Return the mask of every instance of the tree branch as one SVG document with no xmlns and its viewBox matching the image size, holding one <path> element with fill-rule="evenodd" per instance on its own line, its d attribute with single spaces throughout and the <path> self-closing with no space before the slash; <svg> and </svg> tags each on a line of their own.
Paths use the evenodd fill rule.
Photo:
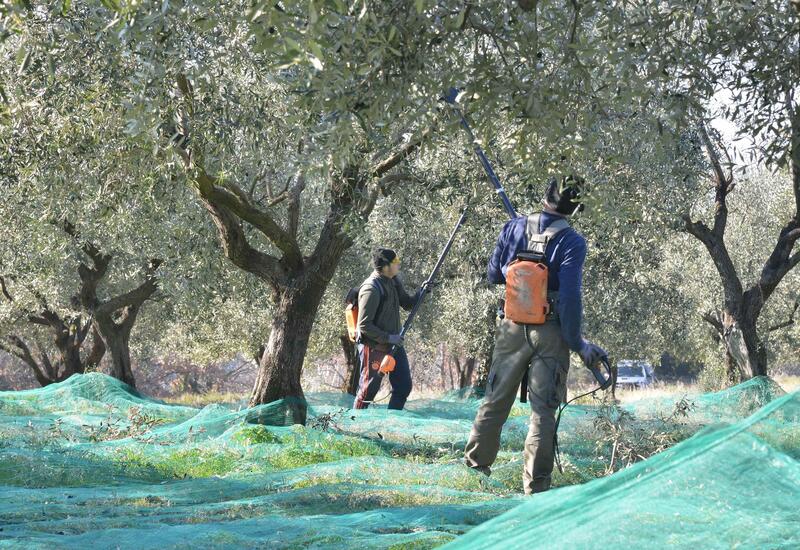
<svg viewBox="0 0 800 550">
<path fill-rule="evenodd" d="M 768 329 L 770 333 L 771 332 L 785 328 L 794 324 L 794 317 L 796 313 L 800 307 L 800 298 L 796 298 L 792 311 L 789 316 L 789 319 L 786 321 L 773 326 Z"/>
<path fill-rule="evenodd" d="M 86 357 L 84 361 L 85 368 L 89 369 L 98 366 L 106 352 L 106 346 L 96 326 L 92 322 L 92 347 L 89 353 Z"/>
<path fill-rule="evenodd" d="M 365 218 L 368 217 L 377 202 L 380 194 L 388 194 L 388 188 L 390 184 L 396 183 L 409 180 L 414 177 L 409 174 L 392 174 L 385 176 L 375 183 L 369 193 L 368 199 L 361 210 L 362 214 Z"/>
<path fill-rule="evenodd" d="M 37 341 L 36 343 L 37 349 L 41 358 L 43 369 L 47 374 L 48 378 L 53 381 L 58 381 L 58 368 L 54 367 L 49 357 L 41 343 Z"/>
<path fill-rule="evenodd" d="M 795 244 L 800 238 L 800 224 L 792 218 L 781 231 L 772 252 L 763 267 L 759 280 L 750 291 L 750 306 L 755 313 L 759 312 L 763 305 L 777 287 L 781 281 L 800 261 L 800 252 L 791 255 Z"/>
<path fill-rule="evenodd" d="M 716 316 L 710 312 L 707 312 L 702 315 L 702 319 L 713 326 L 717 331 L 720 335 L 724 333 L 724 327 L 722 321 Z"/>
<path fill-rule="evenodd" d="M 95 266 L 96 269 L 103 267 L 103 269 L 107 268 L 107 264 L 110 260 L 110 256 L 105 254 L 92 242 L 86 241 L 87 242 L 79 243 L 82 251 L 89 256 Z M 65 232 L 77 242 L 79 242 L 79 235 L 74 225 L 68 219 L 63 219 L 60 225 Z"/>
<path fill-rule="evenodd" d="M 700 124 L 700 134 L 710 160 L 713 172 L 713 179 L 715 186 L 715 212 L 714 225 L 712 230 L 718 237 L 722 238 L 725 232 L 728 216 L 727 197 L 729 193 L 733 188 L 732 180 L 727 177 L 722 166 L 716 149 L 710 138 L 704 125 Z M 720 144 L 720 146 L 727 156 L 727 151 Z"/>
<path fill-rule="evenodd" d="M 800 251 L 792 255 L 795 244 L 800 238 L 800 110 L 794 108 L 791 93 L 787 99 L 787 107 L 792 123 L 792 138 L 790 155 L 792 164 L 793 186 L 796 204 L 795 214 L 782 229 L 772 252 L 764 265 L 759 280 L 747 293 L 747 306 L 752 314 L 757 316 L 765 303 L 785 276 L 790 271 L 800 263 Z"/>
<path fill-rule="evenodd" d="M 285 201 L 289 198 L 289 192 L 284 190 L 277 196 L 273 198 L 267 203 L 266 207 L 271 208 Z"/>
<path fill-rule="evenodd" d="M 101 280 L 105 277 L 112 257 L 110 254 L 104 254 L 94 243 L 88 242 L 80 243 L 78 233 L 74 225 L 65 219 L 58 225 L 81 246 L 81 250 L 90 258 L 92 266 L 81 260 L 78 268 L 78 273 L 81 280 L 81 287 L 77 296 L 72 300 L 76 300 L 85 309 L 91 311 L 97 306 L 97 289 Z"/>
<path fill-rule="evenodd" d="M 736 310 L 736 305 L 741 302 L 744 291 L 732 260 L 725 245 L 724 240 L 701 222 L 692 222 L 688 215 L 683 217 L 685 231 L 694 236 L 704 244 L 712 259 L 723 283 L 724 295 L 726 306 L 732 311 Z"/>
<path fill-rule="evenodd" d="M 201 194 L 202 202 L 211 215 L 217 229 L 219 237 L 225 256 L 240 268 L 274 285 L 286 283 L 287 275 L 279 260 L 273 256 L 264 253 L 252 247 L 245 236 L 240 220 L 227 209 L 204 199 Z"/>
<path fill-rule="evenodd" d="M 95 312 L 99 315 L 109 315 L 118 310 L 128 307 L 133 307 L 138 308 L 155 293 L 158 287 L 158 281 L 155 272 L 163 261 L 159 259 L 152 259 L 149 264 L 146 270 L 146 277 L 145 281 L 135 288 L 127 292 L 110 299 L 100 304 L 95 308 Z"/>
<path fill-rule="evenodd" d="M 288 222 L 288 229 L 291 236 L 296 240 L 298 234 L 301 205 L 300 198 L 306 186 L 305 172 L 300 172 L 295 179 L 295 183 L 292 187 L 289 193 Z"/>
<path fill-rule="evenodd" d="M 703 143 L 709 157 L 716 182 L 726 182 L 726 177 L 714 145 L 712 143 L 704 124 L 700 124 L 700 132 Z"/>
<path fill-rule="evenodd" d="M 280 261 L 251 247 L 247 241 L 239 220 L 243 220 L 254 226 L 283 253 L 282 261 L 291 268 L 296 269 L 303 267 L 303 258 L 297 240 L 289 233 L 281 228 L 268 213 L 256 207 L 245 192 L 232 182 L 223 183 L 209 176 L 201 162 L 197 162 L 186 146 L 189 137 L 187 121 L 185 132 L 185 140 L 172 146 L 183 160 L 185 166 L 207 208 L 211 213 L 217 227 L 227 256 L 238 266 L 260 277 L 275 281 L 282 278 L 282 271 Z M 189 117 L 194 115 L 193 90 L 191 84 L 184 74 L 178 74 L 177 85 L 185 101 Z"/>
<path fill-rule="evenodd" d="M 254 226 L 278 248 L 283 252 L 283 261 L 292 268 L 302 268 L 302 255 L 297 241 L 291 234 L 280 227 L 268 213 L 252 204 L 247 198 L 245 193 L 234 184 L 226 183 L 224 187 L 220 186 L 216 180 L 208 175 L 202 167 L 196 167 L 196 181 L 201 195 L 205 200 L 229 210 L 232 214 Z"/>
<path fill-rule="evenodd" d="M 13 299 L 8 290 L 6 284 L 4 276 L 0 276 L 0 288 L 2 291 L 2 293 L 9 302 L 13 302 Z"/>
<path fill-rule="evenodd" d="M 45 386 L 52 382 L 42 370 L 38 363 L 33 357 L 29 348 L 22 339 L 15 335 L 8 337 L 19 350 L 19 352 L 10 349 L 4 346 L 0 345 L 3 349 L 24 361 L 33 371 L 35 377 L 41 386 Z"/>
<path fill-rule="evenodd" d="M 50 321 L 47 319 L 41 316 L 31 314 L 27 316 L 28 321 L 34 324 L 45 326 L 50 326 Z"/>
<path fill-rule="evenodd" d="M 796 252 L 789 260 L 789 268 L 790 270 L 797 266 L 800 262 L 800 252 Z"/>
<path fill-rule="evenodd" d="M 573 8 L 573 18 L 571 23 L 567 45 L 568 53 L 569 51 L 569 47 L 575 43 L 580 12 L 581 7 L 577 0 L 570 0 Z"/>
<path fill-rule="evenodd" d="M 369 172 L 372 177 L 381 177 L 407 157 L 419 147 L 431 134 L 431 129 L 429 128 L 422 132 L 419 136 L 410 140 L 391 153 L 383 160 L 373 165 Z"/>
<path fill-rule="evenodd" d="M 21 352 L 13 348 L 7 346 L 0 341 L 0 350 L 1 350 L 20 359 L 24 360 L 24 358 L 21 354 Z M 12 336 L 8 338 L 13 341 L 16 336 Z"/>
<path fill-rule="evenodd" d="M 79 329 L 77 335 L 78 341 L 82 344 L 87 336 L 90 329 L 93 323 L 93 320 L 90 314 L 86 321 Z"/>
<path fill-rule="evenodd" d="M 404 144 L 388 155 L 384 160 L 374 164 L 370 170 L 370 176 L 380 178 L 406 158 L 418 148 L 431 134 L 431 129 L 427 128 L 417 137 Z M 364 218 L 368 217 L 374 208 L 380 194 L 385 191 L 386 186 L 390 183 L 402 180 L 407 177 L 403 175 L 389 175 L 384 177 L 373 186 L 368 195 L 365 203 L 361 209 L 361 213 Z"/>
</svg>

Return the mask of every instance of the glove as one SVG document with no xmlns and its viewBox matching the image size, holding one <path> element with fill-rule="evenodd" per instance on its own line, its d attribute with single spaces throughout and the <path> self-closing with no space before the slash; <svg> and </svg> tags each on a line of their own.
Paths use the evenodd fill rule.
<svg viewBox="0 0 800 550">
<path fill-rule="evenodd" d="M 428 294 L 432 292 L 434 287 L 439 284 L 436 282 L 432 282 L 427 285 L 421 286 L 417 291 L 415 296 L 415 300 L 417 300 L 424 294 Z"/>
<path fill-rule="evenodd" d="M 593 366 L 603 358 L 608 356 L 607 352 L 599 346 L 590 342 L 584 341 L 581 349 L 579 352 L 580 357 L 585 366 L 590 368 Z"/>
<path fill-rule="evenodd" d="M 389 334 L 388 337 L 388 343 L 394 346 L 402 346 L 404 342 L 404 337 L 400 334 Z"/>
</svg>

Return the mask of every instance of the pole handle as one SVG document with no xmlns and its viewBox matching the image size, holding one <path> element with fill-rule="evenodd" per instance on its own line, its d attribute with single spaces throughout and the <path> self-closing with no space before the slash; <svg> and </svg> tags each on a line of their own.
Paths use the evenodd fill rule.
<svg viewBox="0 0 800 550">
<path fill-rule="evenodd" d="M 601 390 L 606 390 L 611 385 L 612 379 L 612 374 L 609 361 L 607 357 L 601 357 L 600 362 L 591 366 L 590 370 L 594 376 L 599 385 Z M 603 370 L 601 370 L 599 365 L 603 365 Z"/>
</svg>

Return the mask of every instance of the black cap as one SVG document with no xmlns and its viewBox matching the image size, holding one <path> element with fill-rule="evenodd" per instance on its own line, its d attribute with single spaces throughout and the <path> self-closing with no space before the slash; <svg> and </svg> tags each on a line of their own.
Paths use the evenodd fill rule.
<svg viewBox="0 0 800 550">
<path fill-rule="evenodd" d="M 583 210 L 582 196 L 585 186 L 585 180 L 578 176 L 572 175 L 568 175 L 561 178 L 560 182 L 554 177 L 549 178 L 544 200 L 545 205 L 563 215 L 569 216 L 579 211 Z"/>
<path fill-rule="evenodd" d="M 390 249 L 386 248 L 377 248 L 373 255 L 373 264 L 376 269 L 380 269 L 385 266 L 389 265 L 397 256 L 396 252 Z"/>
</svg>

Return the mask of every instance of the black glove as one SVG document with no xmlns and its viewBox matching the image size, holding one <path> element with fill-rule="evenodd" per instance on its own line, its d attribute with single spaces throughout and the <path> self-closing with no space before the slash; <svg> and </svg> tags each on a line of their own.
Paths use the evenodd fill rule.
<svg viewBox="0 0 800 550">
<path fill-rule="evenodd" d="M 394 346 L 402 346 L 404 342 L 404 337 L 400 334 L 389 334 L 387 339 L 389 344 L 390 344 Z"/>
<path fill-rule="evenodd" d="M 597 345 L 586 341 L 584 341 L 581 350 L 578 352 L 583 362 L 586 367 L 592 367 L 603 358 L 607 358 L 608 354 L 604 349 Z"/>
<path fill-rule="evenodd" d="M 423 285 L 419 288 L 416 294 L 416 299 L 419 299 L 419 297 L 426 293 L 431 293 L 436 285 L 438 287 L 438 282 L 434 281 Z"/>
</svg>

